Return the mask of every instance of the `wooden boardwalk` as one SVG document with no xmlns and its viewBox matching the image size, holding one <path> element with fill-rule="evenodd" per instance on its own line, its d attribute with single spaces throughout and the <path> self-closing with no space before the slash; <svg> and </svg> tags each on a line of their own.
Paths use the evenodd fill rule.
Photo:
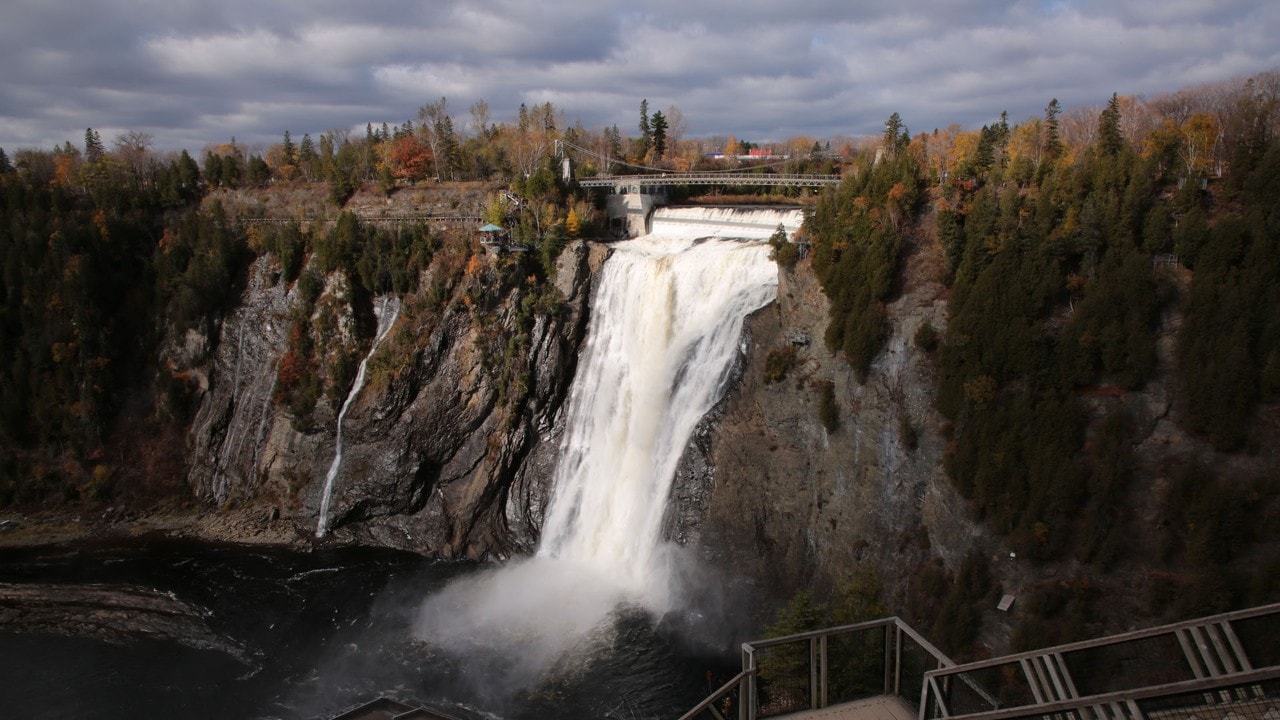
<svg viewBox="0 0 1280 720">
<path fill-rule="evenodd" d="M 784 716 L 788 720 L 917 720 L 916 712 L 901 698 L 889 695 L 883 695 L 815 710 L 805 711 Z"/>
</svg>

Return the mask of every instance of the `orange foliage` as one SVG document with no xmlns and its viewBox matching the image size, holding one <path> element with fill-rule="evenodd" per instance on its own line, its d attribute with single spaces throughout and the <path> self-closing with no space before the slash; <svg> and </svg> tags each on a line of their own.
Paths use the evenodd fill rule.
<svg viewBox="0 0 1280 720">
<path fill-rule="evenodd" d="M 159 248 L 163 254 L 167 254 L 171 252 L 178 239 L 170 227 L 166 227 L 163 232 L 158 244 Z"/>
<path fill-rule="evenodd" d="M 55 156 L 54 161 L 55 166 L 53 183 L 65 187 L 72 187 L 75 176 L 76 157 L 70 154 L 64 153 L 60 153 Z"/>
<path fill-rule="evenodd" d="M 392 175 L 397 178 L 408 179 L 415 179 L 426 177 L 432 159 L 431 150 L 414 135 L 410 133 L 402 136 L 392 143 L 387 158 L 391 166 Z"/>
</svg>

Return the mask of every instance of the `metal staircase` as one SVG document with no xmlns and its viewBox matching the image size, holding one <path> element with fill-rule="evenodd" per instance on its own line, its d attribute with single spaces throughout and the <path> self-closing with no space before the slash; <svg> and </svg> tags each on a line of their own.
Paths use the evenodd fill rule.
<svg viewBox="0 0 1280 720">
<path fill-rule="evenodd" d="M 743 644 L 743 671 L 680 720 L 699 718 L 753 720 L 766 717 L 884 718 L 883 703 L 868 704 L 866 698 L 878 696 L 907 705 L 918 720 L 1280 720 L 1280 603 L 966 664 L 956 665 L 903 622 L 896 618 Z"/>
</svg>

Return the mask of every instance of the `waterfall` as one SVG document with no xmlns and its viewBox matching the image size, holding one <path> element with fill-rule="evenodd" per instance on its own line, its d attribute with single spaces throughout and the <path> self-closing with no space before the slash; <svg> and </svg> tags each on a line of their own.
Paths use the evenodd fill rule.
<svg viewBox="0 0 1280 720">
<path fill-rule="evenodd" d="M 534 557 L 466 578 L 426 600 L 419 617 L 416 635 L 458 653 L 518 651 L 519 660 L 503 670 L 532 680 L 573 646 L 594 633 L 619 604 L 637 605 L 658 616 L 669 609 L 670 593 L 662 520 L 677 464 L 700 418 L 722 397 L 739 353 L 744 318 L 776 297 L 777 271 L 764 241 L 781 225 L 797 228 L 802 217 L 800 210 L 686 208 L 657 211 L 651 235 L 618 244 L 601 270 L 586 341 L 569 395 L 559 458 L 539 547 Z"/>
<path fill-rule="evenodd" d="M 699 419 L 721 398 L 738 350 L 743 320 L 749 313 L 771 301 L 776 292 L 776 267 L 768 259 L 768 247 L 758 242 L 700 239 L 710 228 L 726 234 L 770 235 L 779 223 L 745 223 L 758 217 L 724 210 L 694 208 L 702 213 L 686 222 L 671 222 L 669 217 L 656 216 L 652 235 L 620 245 L 603 269 L 598 293 L 593 303 L 589 337 L 569 399 L 566 429 L 538 555 L 583 564 L 619 583 L 630 595 L 661 604 L 662 584 L 657 565 L 662 519 L 677 463 Z"/>
<path fill-rule="evenodd" d="M 316 538 L 322 538 L 327 534 L 329 508 L 334 484 L 342 462 L 343 440 L 342 424 L 349 409 L 363 386 L 368 362 L 396 320 L 400 307 L 400 300 L 389 294 L 382 297 L 381 308 L 375 311 L 378 319 L 376 334 L 368 353 L 359 364 L 357 374 L 351 389 L 340 410 L 336 422 L 335 454 L 325 479 L 316 533 Z"/>
</svg>

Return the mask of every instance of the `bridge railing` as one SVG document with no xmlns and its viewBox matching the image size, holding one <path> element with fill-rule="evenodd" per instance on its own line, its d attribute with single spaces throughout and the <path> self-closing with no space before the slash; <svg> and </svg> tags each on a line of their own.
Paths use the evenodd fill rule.
<svg viewBox="0 0 1280 720">
<path fill-rule="evenodd" d="M 838 184 L 842 178 L 838 175 L 794 174 L 774 173 L 675 172 L 660 174 L 632 175 L 598 175 L 577 180 L 581 187 L 635 187 L 677 185 L 781 185 L 815 187 Z"/>
<path fill-rule="evenodd" d="M 899 618 L 891 618 L 744 643 L 742 647 L 743 670 L 680 719 L 685 720 L 703 719 L 724 720 L 734 716 L 742 720 L 754 720 L 825 707 L 870 696 L 897 695 L 914 707 L 925 698 L 921 679 L 928 669 L 953 666 L 953 662 Z"/>
</svg>

